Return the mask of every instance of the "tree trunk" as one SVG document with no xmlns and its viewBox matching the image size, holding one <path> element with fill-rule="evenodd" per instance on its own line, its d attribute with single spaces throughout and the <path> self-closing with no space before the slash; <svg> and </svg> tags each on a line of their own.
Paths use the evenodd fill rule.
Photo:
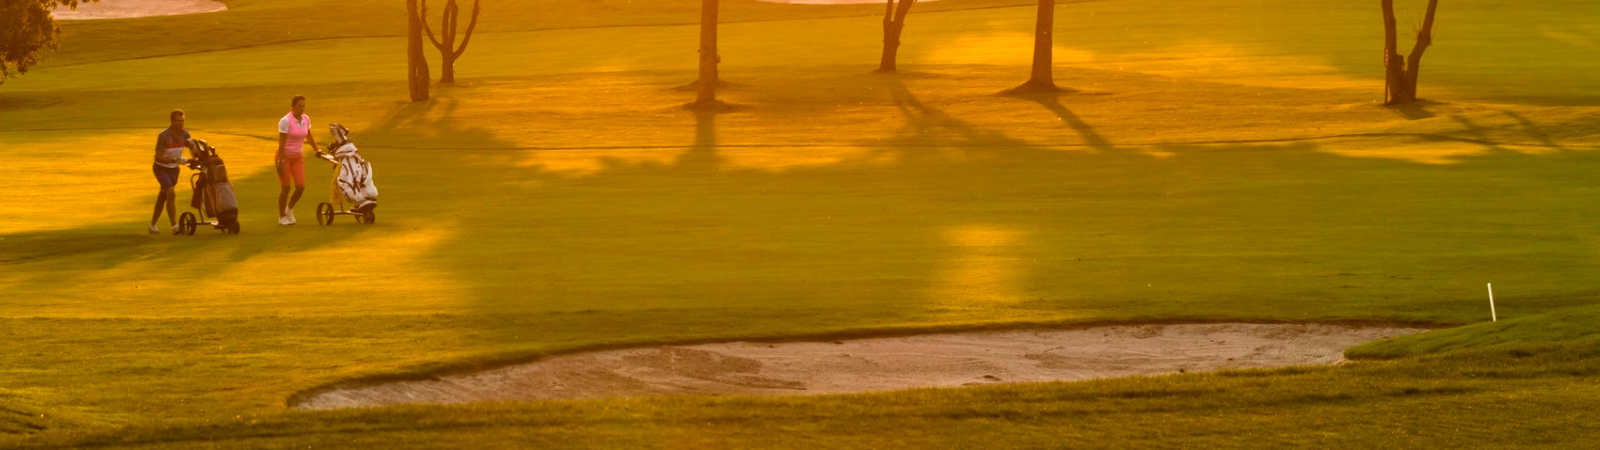
<svg viewBox="0 0 1600 450">
<path fill-rule="evenodd" d="M 442 55 L 442 75 L 439 83 L 455 83 L 454 71 L 455 57 L 447 53 L 447 54 Z"/>
<path fill-rule="evenodd" d="M 448 0 L 444 10 L 441 25 L 442 41 L 435 37 L 426 19 L 427 9 L 426 0 L 421 0 L 421 20 L 422 28 L 427 34 L 428 39 L 441 54 L 442 76 L 440 83 L 455 83 L 454 68 L 456 62 L 466 50 L 476 26 L 481 10 L 480 0 L 475 0 L 470 24 L 458 48 L 455 44 L 459 28 L 459 9 L 456 0 Z"/>
<path fill-rule="evenodd" d="M 1410 103 L 1417 101 L 1417 85 L 1419 77 L 1421 59 L 1425 51 L 1432 43 L 1431 31 L 1434 21 L 1437 0 L 1429 0 L 1422 27 L 1418 33 L 1416 42 L 1408 57 L 1398 54 L 1398 33 L 1396 29 L 1396 20 L 1393 10 L 1393 0 L 1380 0 L 1384 18 L 1385 36 L 1384 59 L 1386 87 L 1385 92 L 1385 104 L 1390 105 Z"/>
<path fill-rule="evenodd" d="M 895 0 L 886 0 L 886 7 L 883 22 L 883 30 L 884 34 L 882 55 L 878 72 L 895 72 L 897 68 L 897 52 L 901 42 L 900 38 L 905 24 L 906 16 L 916 0 L 899 0 L 898 6 Z"/>
<path fill-rule="evenodd" d="M 458 15 L 459 11 L 456 0 L 449 0 L 446 5 L 444 13 L 444 20 L 441 25 L 443 29 L 443 36 L 441 56 L 441 83 L 451 83 L 455 82 L 454 71 L 454 66 L 456 58 L 453 52 L 455 45 L 455 39 L 458 28 Z"/>
<path fill-rule="evenodd" d="M 1385 41 L 1383 53 L 1383 62 L 1385 69 L 1385 104 L 1392 104 L 1399 103 L 1404 96 L 1403 85 L 1404 61 L 1398 53 L 1398 41 L 1396 26 L 1396 20 L 1393 10 L 1393 0 L 1381 0 L 1385 33 Z"/>
<path fill-rule="evenodd" d="M 1407 59 L 1407 64 L 1404 82 L 1408 96 L 1407 101 L 1417 101 L 1418 83 L 1420 71 L 1420 62 L 1425 51 L 1432 43 L 1431 31 L 1434 21 L 1437 0 L 1429 0 L 1422 28 L 1418 33 L 1416 42 Z"/>
<path fill-rule="evenodd" d="M 1033 64 L 1030 80 L 1024 85 L 1039 88 L 1054 88 L 1052 67 L 1053 63 L 1053 24 L 1054 0 L 1039 0 L 1038 5 Z"/>
<path fill-rule="evenodd" d="M 422 38 L 422 18 L 417 6 L 417 0 L 407 0 L 408 18 L 408 76 L 410 97 L 413 102 L 423 101 L 428 99 L 429 72 L 425 56 Z"/>
<path fill-rule="evenodd" d="M 718 82 L 718 64 L 720 60 L 717 50 L 717 44 L 718 0 L 702 0 L 702 15 L 701 38 L 699 52 L 699 77 L 697 85 L 697 104 L 707 104 L 715 101 L 715 89 Z"/>
</svg>

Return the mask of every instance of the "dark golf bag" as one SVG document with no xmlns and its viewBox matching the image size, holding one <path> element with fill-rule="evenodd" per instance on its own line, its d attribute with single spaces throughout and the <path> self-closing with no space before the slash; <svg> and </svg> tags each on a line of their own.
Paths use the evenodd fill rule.
<svg viewBox="0 0 1600 450">
<path fill-rule="evenodd" d="M 231 183 L 227 182 L 213 182 L 212 187 L 216 200 L 214 208 L 216 217 L 221 225 L 229 225 L 237 222 L 238 214 L 238 207 Z"/>
<path fill-rule="evenodd" d="M 222 225 L 230 225 L 237 222 L 238 214 L 238 207 L 231 183 L 229 181 L 224 161 L 218 156 L 215 148 L 210 146 L 203 140 L 190 140 L 190 149 L 195 161 L 190 162 L 190 167 L 200 173 L 191 205 L 213 217 Z"/>
</svg>

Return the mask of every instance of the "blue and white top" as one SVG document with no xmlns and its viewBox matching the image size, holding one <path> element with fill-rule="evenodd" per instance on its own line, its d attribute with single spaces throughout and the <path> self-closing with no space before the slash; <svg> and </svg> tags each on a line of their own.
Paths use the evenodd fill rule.
<svg viewBox="0 0 1600 450">
<path fill-rule="evenodd" d="M 159 166 L 177 169 L 179 164 L 175 161 L 181 157 L 187 142 L 191 137 L 187 130 L 183 130 L 174 132 L 170 127 L 162 131 L 159 136 L 155 147 L 157 158 L 154 164 Z M 165 163 L 160 161 L 159 157 L 164 157 L 174 162 Z"/>
</svg>

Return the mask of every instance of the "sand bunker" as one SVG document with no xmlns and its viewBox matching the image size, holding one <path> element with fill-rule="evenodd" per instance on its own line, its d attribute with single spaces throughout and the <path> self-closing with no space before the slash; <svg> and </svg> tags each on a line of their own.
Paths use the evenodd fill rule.
<svg viewBox="0 0 1600 450">
<path fill-rule="evenodd" d="M 87 20 L 128 18 L 205 13 L 223 11 L 227 9 L 225 4 L 212 0 L 100 0 L 99 2 L 80 4 L 75 11 L 64 8 L 57 9 L 52 15 L 59 20 Z"/>
<path fill-rule="evenodd" d="M 1101 378 L 1302 365 L 1325 365 L 1341 362 L 1343 349 L 1366 341 L 1426 331 L 1412 328 L 1279 324 L 1194 324 L 1096 327 L 1076 330 L 981 332 L 825 342 L 771 343 L 731 343 L 645 348 L 566 355 L 478 373 L 446 376 L 437 379 L 334 388 L 308 397 L 291 406 L 300 409 L 329 409 L 415 403 L 460 403 L 513 400 L 518 401 L 675 395 L 780 395 L 844 393 L 1021 382 L 1072 381 Z"/>
</svg>

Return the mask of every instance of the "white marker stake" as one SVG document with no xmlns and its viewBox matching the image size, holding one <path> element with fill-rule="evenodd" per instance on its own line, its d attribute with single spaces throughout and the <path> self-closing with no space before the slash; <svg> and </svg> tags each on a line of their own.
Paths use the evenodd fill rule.
<svg viewBox="0 0 1600 450">
<path fill-rule="evenodd" d="M 1493 297 L 1492 287 L 1492 283 L 1487 283 L 1488 289 L 1489 298 L 1491 309 L 1491 314 L 1493 321 L 1497 322 L 1497 314 L 1495 311 L 1495 307 Z"/>
</svg>

